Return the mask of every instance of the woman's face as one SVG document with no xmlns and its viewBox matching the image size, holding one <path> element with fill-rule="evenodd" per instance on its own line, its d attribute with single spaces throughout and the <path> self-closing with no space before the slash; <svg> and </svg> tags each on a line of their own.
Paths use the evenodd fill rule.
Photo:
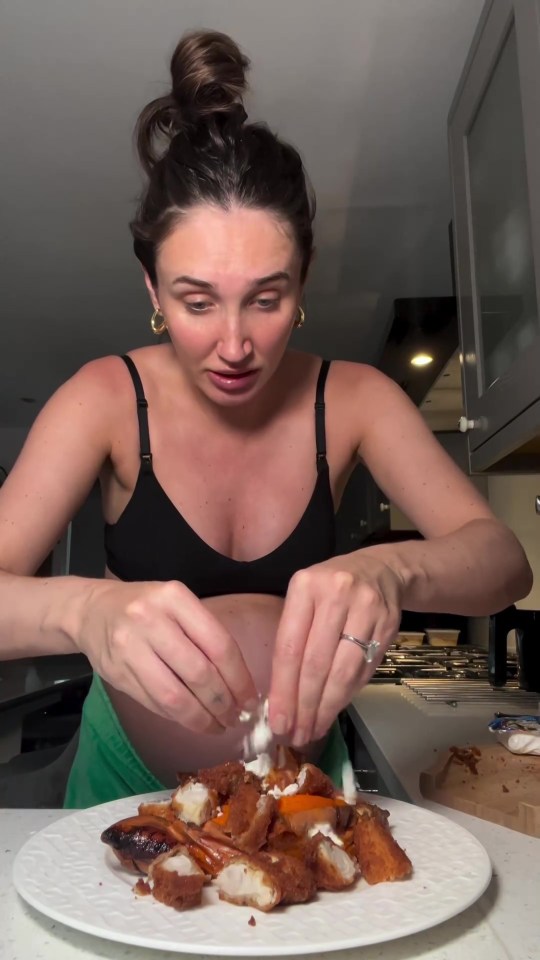
<svg viewBox="0 0 540 960">
<path fill-rule="evenodd" d="M 180 364 L 190 383 L 201 391 L 213 402 L 226 407 L 238 406 L 253 398 L 271 378 L 282 358 L 297 315 L 302 289 L 300 281 L 300 256 L 291 232 L 269 212 L 238 207 L 227 210 L 208 205 L 202 205 L 189 210 L 159 248 L 156 261 L 157 287 L 153 289 L 147 277 L 147 283 L 154 306 L 160 309 L 167 322 L 168 331 Z"/>
</svg>

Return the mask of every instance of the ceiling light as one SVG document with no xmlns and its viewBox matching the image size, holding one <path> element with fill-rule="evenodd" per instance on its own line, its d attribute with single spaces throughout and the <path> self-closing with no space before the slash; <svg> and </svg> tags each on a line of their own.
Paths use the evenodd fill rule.
<svg viewBox="0 0 540 960">
<path fill-rule="evenodd" d="M 433 358 L 431 355 L 424 353 L 418 353 L 411 358 L 410 362 L 413 366 L 420 367 L 426 366 L 433 362 Z"/>
</svg>

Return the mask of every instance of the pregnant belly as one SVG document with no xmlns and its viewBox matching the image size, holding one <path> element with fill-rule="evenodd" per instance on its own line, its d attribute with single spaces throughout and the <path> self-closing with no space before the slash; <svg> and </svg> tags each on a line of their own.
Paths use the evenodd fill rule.
<svg viewBox="0 0 540 960">
<path fill-rule="evenodd" d="M 191 771 L 204 766 L 209 766 L 242 756 L 242 743 L 245 729 L 242 725 L 218 735 L 195 734 L 178 724 L 160 717 L 147 710 L 132 699 L 107 685 L 107 691 L 128 738 L 144 763 L 160 781 L 170 786 L 176 783 L 176 771 Z M 264 698 L 269 688 L 275 636 L 283 605 L 281 598 L 256 595 L 236 595 L 206 599 L 203 603 L 226 627 L 238 643 L 257 689 Z M 312 757 L 319 751 L 315 746 L 309 752 Z"/>
</svg>

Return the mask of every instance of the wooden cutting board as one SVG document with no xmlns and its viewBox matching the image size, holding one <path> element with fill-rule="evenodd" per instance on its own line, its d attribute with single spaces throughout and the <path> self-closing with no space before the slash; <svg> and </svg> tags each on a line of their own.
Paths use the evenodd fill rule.
<svg viewBox="0 0 540 960">
<path fill-rule="evenodd" d="M 467 763 L 457 762 L 452 751 L 443 751 L 434 765 L 420 774 L 420 791 L 424 797 L 447 806 L 534 837 L 540 837 L 540 756 L 511 754 L 502 744 L 496 743 L 473 748 L 479 751 L 475 772 Z"/>
</svg>

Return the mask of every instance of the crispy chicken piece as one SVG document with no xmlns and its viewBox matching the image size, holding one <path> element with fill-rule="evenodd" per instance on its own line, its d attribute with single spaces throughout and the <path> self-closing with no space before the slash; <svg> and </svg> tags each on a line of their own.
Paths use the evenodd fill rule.
<svg viewBox="0 0 540 960">
<path fill-rule="evenodd" d="M 170 798 L 169 800 L 145 802 L 139 804 L 138 809 L 139 816 L 155 816 L 166 820 L 173 821 L 176 819 L 176 814 L 172 807 Z"/>
<path fill-rule="evenodd" d="M 293 857 L 303 862 L 307 859 L 309 839 L 301 837 L 288 830 L 282 824 L 282 829 L 269 837 L 264 851 L 271 855 L 275 853 L 283 853 L 288 856 Z"/>
<path fill-rule="evenodd" d="M 230 835 L 227 831 L 225 823 L 220 824 L 214 819 L 206 822 L 202 828 L 205 834 L 221 842 L 230 846 L 234 845 Z"/>
<path fill-rule="evenodd" d="M 356 857 L 363 876 L 369 884 L 403 879 L 411 875 L 412 869 L 411 861 L 392 835 L 385 816 L 386 811 L 380 811 L 381 816 L 377 814 L 358 817 L 354 830 L 354 842 Z"/>
<path fill-rule="evenodd" d="M 183 828 L 178 824 L 173 824 L 157 817 L 139 815 L 119 821 L 107 828 L 101 835 L 102 842 L 110 846 L 122 865 L 128 869 L 137 872 L 146 873 L 150 864 L 158 856 L 169 851 L 181 841 L 183 836 Z"/>
<path fill-rule="evenodd" d="M 372 817 L 377 819 L 384 823 L 389 820 L 389 811 L 376 805 L 360 799 L 356 804 L 355 807 L 357 817 Z"/>
<path fill-rule="evenodd" d="M 281 791 L 295 784 L 300 768 L 299 756 L 292 749 L 280 744 L 276 747 L 276 761 L 272 770 L 268 773 L 264 779 L 264 786 L 266 790 L 271 790 L 277 787 Z"/>
<path fill-rule="evenodd" d="M 317 888 L 316 878 L 309 865 L 294 857 L 281 852 L 267 854 L 272 866 L 273 875 L 277 880 L 282 892 L 280 903 L 285 904 L 303 903 L 309 900 L 315 895 Z"/>
<path fill-rule="evenodd" d="M 354 840 L 354 827 L 356 823 L 356 818 L 348 827 L 345 831 L 340 832 L 339 836 L 343 844 L 343 848 L 354 860 L 356 857 L 356 852 Z"/>
<path fill-rule="evenodd" d="M 244 784 L 238 790 L 230 802 L 229 816 L 227 823 L 227 831 L 238 848 L 248 853 L 254 853 L 265 844 L 270 826 L 277 807 L 276 800 L 271 796 L 260 794 L 256 788 L 249 784 Z"/>
<path fill-rule="evenodd" d="M 218 796 L 215 790 L 196 780 L 188 780 L 185 784 L 178 787 L 172 795 L 171 806 L 177 817 L 187 823 L 192 823 L 196 825 L 201 825 L 216 815 L 218 807 Z"/>
<path fill-rule="evenodd" d="M 220 898 L 234 904 L 245 905 L 266 912 L 272 910 L 280 901 L 282 897 L 282 889 L 270 862 L 262 855 L 250 855 L 244 854 L 239 856 L 222 870 L 217 877 L 216 882 Z"/>
<path fill-rule="evenodd" d="M 292 794 L 298 792 L 298 788 L 296 782 L 296 773 L 287 769 L 282 770 L 276 769 L 272 769 L 264 778 L 263 784 L 266 791 L 269 792 L 276 790 L 282 793 L 288 788 Z"/>
<path fill-rule="evenodd" d="M 299 794 L 309 794 L 331 798 L 335 797 L 337 792 L 331 779 L 318 768 L 314 765 L 310 763 L 304 763 L 301 767 L 296 779 Z"/>
<path fill-rule="evenodd" d="M 292 832 L 301 837 L 308 835 L 309 830 L 319 824 L 327 825 L 331 830 L 336 830 L 337 822 L 337 807 L 329 805 L 327 806 L 316 806 L 295 810 L 288 813 L 281 813 L 280 818 L 287 830 Z"/>
<path fill-rule="evenodd" d="M 240 786 L 229 802 L 226 829 L 231 836 L 234 842 L 248 829 L 256 810 L 258 802 L 261 796 L 261 792 L 251 785 L 244 784 Z"/>
<path fill-rule="evenodd" d="M 133 891 L 137 896 L 142 897 L 151 895 L 152 891 L 151 887 L 147 881 L 140 877 L 136 882 L 133 888 Z"/>
<path fill-rule="evenodd" d="M 198 781 L 217 793 L 220 804 L 226 802 L 237 790 L 243 784 L 252 784 L 261 787 L 261 780 L 250 771 L 246 771 L 244 764 L 240 761 L 229 761 L 214 767 L 201 769 L 196 776 Z"/>
<path fill-rule="evenodd" d="M 316 834 L 309 842 L 307 853 L 307 862 L 314 873 L 317 887 L 321 889 L 335 891 L 347 888 L 353 884 L 358 875 L 358 868 L 355 862 L 343 847 L 336 845 L 331 839 L 320 834 Z"/>
<path fill-rule="evenodd" d="M 188 834 L 185 844 L 191 856 L 208 876 L 216 877 L 225 866 L 239 855 L 239 850 L 232 846 L 230 840 L 226 843 L 221 842 L 210 835 L 205 831 L 197 827 L 189 827 Z"/>
<path fill-rule="evenodd" d="M 276 765 L 279 769 L 296 767 L 297 773 L 305 760 L 305 756 L 298 750 L 290 746 L 286 746 L 282 744 L 278 744 L 276 750 Z"/>
<path fill-rule="evenodd" d="M 354 817 L 355 807 L 347 804 L 341 797 L 330 798 L 318 795 L 303 793 L 297 793 L 293 795 L 284 795 L 278 798 L 278 812 L 283 821 L 289 824 L 289 828 L 301 833 L 304 825 L 308 828 L 321 821 L 329 821 L 333 828 L 345 829 L 350 821 Z"/>
<path fill-rule="evenodd" d="M 161 855 L 149 867 L 149 878 L 152 888 L 152 893 L 155 899 L 178 910 L 189 909 L 201 903 L 202 890 L 206 880 L 205 874 L 191 856 L 187 848 L 182 846 L 177 846 L 171 851 Z"/>
<path fill-rule="evenodd" d="M 336 807 L 336 830 L 341 833 L 347 830 L 355 821 L 355 807 L 345 803 L 339 803 Z"/>
</svg>

